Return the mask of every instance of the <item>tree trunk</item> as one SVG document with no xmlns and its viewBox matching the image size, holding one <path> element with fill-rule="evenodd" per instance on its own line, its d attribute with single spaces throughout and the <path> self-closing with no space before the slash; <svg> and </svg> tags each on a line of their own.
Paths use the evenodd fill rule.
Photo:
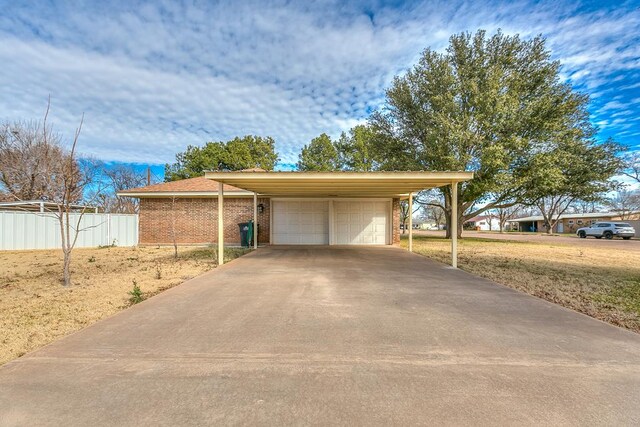
<svg viewBox="0 0 640 427">
<path fill-rule="evenodd" d="M 445 238 L 450 239 L 451 239 L 452 236 L 451 231 L 451 224 L 452 226 L 451 217 L 451 212 L 449 208 L 445 217 L 446 221 L 446 231 Z M 462 226 L 464 222 L 464 215 L 460 214 L 459 213 L 457 220 L 457 237 L 461 239 L 463 228 Z"/>
<path fill-rule="evenodd" d="M 71 251 L 65 250 L 63 250 L 63 284 L 66 288 L 67 287 L 71 285 L 71 274 L 70 270 L 71 256 Z"/>
<path fill-rule="evenodd" d="M 59 226 L 61 239 L 61 246 L 63 253 L 63 286 L 67 287 L 71 285 L 71 276 L 70 267 L 71 259 L 70 234 L 70 228 L 68 212 L 64 211 L 60 205 L 58 208 L 57 218 Z"/>
<path fill-rule="evenodd" d="M 553 226 L 550 220 L 545 219 L 544 222 L 545 232 L 547 235 L 551 235 L 553 234 L 552 229 L 553 231 Z"/>
<path fill-rule="evenodd" d="M 450 210 L 447 210 L 445 213 L 445 223 L 446 227 L 445 234 L 445 238 L 450 239 L 451 237 L 451 215 Z"/>
</svg>

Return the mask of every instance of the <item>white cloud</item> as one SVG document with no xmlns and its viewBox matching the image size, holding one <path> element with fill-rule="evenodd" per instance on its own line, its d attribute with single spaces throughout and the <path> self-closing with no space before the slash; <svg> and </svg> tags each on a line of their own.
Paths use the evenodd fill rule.
<svg viewBox="0 0 640 427">
<path fill-rule="evenodd" d="M 362 120 L 381 103 L 391 78 L 411 66 L 425 47 L 443 50 L 451 33 L 482 28 L 530 36 L 540 33 L 547 35 L 555 57 L 564 61 L 563 73 L 576 85 L 597 92 L 599 120 L 615 131 L 628 125 L 626 110 L 640 108 L 629 103 L 637 94 L 613 100 L 615 87 L 632 90 L 637 83 L 613 74 L 640 70 L 640 17 L 637 9 L 581 12 L 568 3 L 428 2 L 406 6 L 365 8 L 351 3 L 331 2 L 310 3 L 250 2 L 199 6 L 168 1 L 159 3 L 90 4 L 90 10 L 60 3 L 48 8 L 38 3 L 23 6 L 13 3 L 0 16 L 0 119 L 40 118 L 48 94 L 52 94 L 52 117 L 64 133 L 70 136 L 83 111 L 87 113 L 81 142 L 85 151 L 107 160 L 162 164 L 187 145 L 252 133 L 275 137 L 284 163 L 294 163 L 300 147 L 323 131 L 335 136 Z"/>
</svg>

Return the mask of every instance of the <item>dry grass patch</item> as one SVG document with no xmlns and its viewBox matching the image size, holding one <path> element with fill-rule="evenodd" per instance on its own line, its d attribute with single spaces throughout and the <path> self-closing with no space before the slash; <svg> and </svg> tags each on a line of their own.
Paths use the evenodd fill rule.
<svg viewBox="0 0 640 427">
<path fill-rule="evenodd" d="M 129 248 L 108 247 L 93 249 L 76 249 L 73 254 L 72 267 L 73 286 L 66 288 L 61 285 L 62 255 L 60 251 L 49 250 L 39 251 L 4 251 L 0 252 L 0 331 L 0 364 L 4 363 L 128 307 L 134 280 L 147 298 L 216 267 L 215 250 L 208 248 L 180 248 L 178 260 L 173 257 L 173 247 L 151 247 Z M 247 249 L 226 249 L 225 259 L 230 260 L 247 253 Z"/>
<path fill-rule="evenodd" d="M 501 240 L 465 238 L 459 241 L 459 267 L 466 271 L 553 302 L 613 324 L 640 332 L 640 265 L 638 253 L 616 248 L 579 247 L 570 245 Z M 450 263 L 450 241 L 440 238 L 420 236 L 414 236 L 414 252 L 444 263 Z M 408 242 L 403 238 L 401 245 L 406 248 Z"/>
</svg>

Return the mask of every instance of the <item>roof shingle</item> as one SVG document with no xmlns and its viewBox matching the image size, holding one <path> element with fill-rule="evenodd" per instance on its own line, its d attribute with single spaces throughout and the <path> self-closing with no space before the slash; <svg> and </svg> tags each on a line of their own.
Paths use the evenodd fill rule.
<svg viewBox="0 0 640 427">
<path fill-rule="evenodd" d="M 219 190 L 219 183 L 204 177 L 195 177 L 197 178 L 192 178 L 162 183 L 136 188 L 120 191 L 119 194 L 138 193 L 197 193 L 210 192 L 213 194 L 217 194 Z M 226 184 L 224 188 L 224 192 L 245 192 L 249 193 L 251 192 Z"/>
</svg>

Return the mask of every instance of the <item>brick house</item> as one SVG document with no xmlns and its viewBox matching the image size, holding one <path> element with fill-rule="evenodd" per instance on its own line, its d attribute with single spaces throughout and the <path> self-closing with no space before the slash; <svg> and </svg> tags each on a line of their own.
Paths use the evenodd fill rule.
<svg viewBox="0 0 640 427">
<path fill-rule="evenodd" d="M 566 213 L 561 215 L 558 223 L 554 226 L 553 233 L 563 234 L 571 234 L 575 233 L 577 229 L 591 225 L 597 222 L 606 221 L 618 221 L 628 223 L 637 229 L 640 228 L 640 213 L 626 213 L 623 215 L 617 212 L 597 212 L 595 213 Z M 545 232 L 546 228 L 544 224 L 544 218 L 540 215 L 507 220 L 511 225 L 513 230 L 517 231 L 538 232 Z"/>
<path fill-rule="evenodd" d="M 335 245 L 395 245 L 400 243 L 400 201 L 404 199 L 412 204 L 412 194 L 423 189 L 455 184 L 472 178 L 472 172 L 269 172 L 256 170 L 234 172 L 206 172 L 205 176 L 126 190 L 118 193 L 118 196 L 140 198 L 139 225 L 139 244 L 172 244 L 175 236 L 176 243 L 197 245 L 217 243 L 220 249 L 223 245 L 240 245 L 240 236 L 238 224 L 255 219 L 259 232 L 256 244 Z M 217 215 L 221 204 L 223 216 Z"/>
<path fill-rule="evenodd" d="M 200 245 L 217 243 L 218 225 L 217 219 L 219 182 L 202 177 L 197 177 L 122 191 L 117 195 L 140 198 L 139 221 L 139 243 L 143 245 L 163 244 L 172 244 L 174 231 L 178 245 Z M 282 233 L 276 233 L 275 239 L 276 243 L 313 244 L 323 244 L 326 225 L 321 225 L 328 212 L 328 206 L 323 209 L 324 201 L 313 202 L 298 200 L 292 201 L 276 199 L 273 203 L 284 219 L 284 224 L 279 220 L 276 229 L 282 224 Z M 224 188 L 224 240 L 227 245 L 240 245 L 240 237 L 238 224 L 250 221 L 253 217 L 253 192 L 227 185 Z M 387 216 L 392 218 L 393 230 L 388 239 L 385 232 L 373 232 L 371 238 L 361 243 L 382 244 L 398 244 L 400 239 L 399 226 L 399 197 L 388 201 L 351 202 L 352 206 L 359 203 L 377 204 L 383 211 L 387 206 L 393 211 Z M 271 198 L 258 197 L 258 244 L 271 244 L 271 216 L 272 202 Z M 300 234 L 291 232 L 294 227 L 299 227 Z M 313 231 L 305 237 L 303 233 L 313 228 Z M 381 227 L 386 228 L 386 220 Z"/>
</svg>

